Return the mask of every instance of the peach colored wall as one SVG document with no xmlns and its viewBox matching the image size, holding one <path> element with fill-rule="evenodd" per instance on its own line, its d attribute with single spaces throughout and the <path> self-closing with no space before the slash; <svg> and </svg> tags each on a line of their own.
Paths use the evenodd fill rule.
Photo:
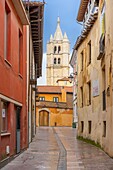
<svg viewBox="0 0 113 170">
<path fill-rule="evenodd" d="M 41 110 L 45 110 L 49 112 L 49 126 L 55 126 L 55 122 L 56 122 L 56 126 L 72 126 L 73 112 L 73 110 L 71 109 L 66 109 L 50 108 L 41 108 L 43 109 L 39 108 L 36 108 L 36 126 L 39 126 L 39 113 Z"/>
</svg>

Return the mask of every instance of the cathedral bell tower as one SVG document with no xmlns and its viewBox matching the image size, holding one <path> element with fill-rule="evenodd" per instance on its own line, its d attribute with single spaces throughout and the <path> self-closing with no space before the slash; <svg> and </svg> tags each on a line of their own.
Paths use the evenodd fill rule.
<svg viewBox="0 0 113 170">
<path fill-rule="evenodd" d="M 51 34 L 49 42 L 47 44 L 47 64 L 46 69 L 47 85 L 57 85 L 57 80 L 66 77 L 70 76 L 69 75 L 69 65 L 70 49 L 70 43 L 66 34 L 65 32 L 63 36 L 60 26 L 60 19 L 58 16 L 57 23 L 56 33 L 55 31 L 54 38 Z"/>
</svg>

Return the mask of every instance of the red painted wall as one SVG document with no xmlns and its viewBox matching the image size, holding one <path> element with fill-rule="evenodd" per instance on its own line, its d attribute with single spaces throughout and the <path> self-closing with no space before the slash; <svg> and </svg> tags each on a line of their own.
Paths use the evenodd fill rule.
<svg viewBox="0 0 113 170">
<path fill-rule="evenodd" d="M 11 0 L 6 0 L 6 1 L 11 12 L 11 20 L 10 25 L 11 29 L 10 40 L 7 42 L 10 43 L 10 47 L 9 51 L 10 55 L 10 64 L 7 63 L 4 59 L 4 22 L 5 4 L 5 0 L 0 0 L 0 51 L 0 94 L 1 94 L 10 98 L 18 102 L 22 103 L 21 116 L 21 123 L 20 121 L 21 127 L 21 149 L 23 149 L 27 147 L 27 142 L 28 144 L 27 137 L 27 130 L 28 121 L 27 123 L 28 118 L 27 113 L 26 99 L 27 93 L 26 91 L 27 87 L 27 67 L 26 62 L 27 58 L 26 53 L 27 48 L 26 47 L 26 27 L 22 25 L 22 24 L 18 16 Z M 10 103 L 8 109 L 8 133 L 9 131 L 10 135 L 2 136 L 0 136 L 0 157 L 4 155 L 2 154 L 5 153 L 6 149 L 6 145 L 10 145 L 10 155 L 11 155 L 15 154 L 16 142 L 16 120 L 15 107 L 14 103 Z M 23 37 L 23 72 L 21 76 L 19 74 L 19 56 L 18 52 L 19 48 L 19 29 L 21 30 Z"/>
</svg>

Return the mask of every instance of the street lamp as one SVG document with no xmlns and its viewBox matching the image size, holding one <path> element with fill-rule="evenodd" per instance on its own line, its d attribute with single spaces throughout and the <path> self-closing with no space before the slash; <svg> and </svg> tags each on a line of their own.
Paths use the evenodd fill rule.
<svg viewBox="0 0 113 170">
<path fill-rule="evenodd" d="M 77 72 L 73 73 L 71 73 L 69 77 L 67 78 L 69 78 L 72 83 L 75 77 L 76 74 L 77 76 Z"/>
<path fill-rule="evenodd" d="M 75 73 L 71 73 L 69 77 L 67 78 L 69 78 L 72 83 L 73 81 L 73 120 L 72 127 L 75 128 L 77 127 L 78 121 L 77 108 L 77 85 L 76 80 L 77 72 L 73 72 Z"/>
</svg>

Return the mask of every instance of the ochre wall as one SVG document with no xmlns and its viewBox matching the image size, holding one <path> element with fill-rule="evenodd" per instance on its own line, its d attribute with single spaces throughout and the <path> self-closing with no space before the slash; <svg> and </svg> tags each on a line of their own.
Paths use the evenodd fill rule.
<svg viewBox="0 0 113 170">
<path fill-rule="evenodd" d="M 38 94 L 37 100 L 38 99 L 40 98 L 38 97 L 45 97 L 45 101 L 53 101 L 53 97 L 58 97 L 59 98 L 59 102 L 63 102 L 62 99 L 62 98 L 61 94 Z"/>
<path fill-rule="evenodd" d="M 78 135 L 95 141 L 96 142 L 100 143 L 100 144 L 104 151 L 110 155 L 112 158 L 113 156 L 113 146 L 112 148 L 113 142 L 113 70 L 113 37 L 113 22 L 112 11 L 113 1 L 111 0 L 106 0 L 105 11 L 105 54 L 100 60 L 96 60 L 99 55 L 99 49 L 100 33 L 101 27 L 100 23 L 101 15 L 101 8 L 99 8 L 98 18 L 97 19 L 93 26 L 88 35 L 80 45 L 77 51 L 78 74 L 78 87 L 77 91 L 78 91 L 77 97 L 78 111 Z M 91 40 L 91 47 L 92 45 L 91 54 L 91 64 L 87 66 L 87 45 L 90 40 Z M 99 95 L 95 96 L 93 96 L 93 81 L 96 81 L 94 80 L 98 80 L 99 84 Z M 91 87 L 91 104 L 88 104 L 87 100 L 88 98 L 88 93 L 86 83 L 90 80 L 92 84 Z M 84 49 L 84 67 L 82 72 L 80 69 L 81 62 L 80 59 L 81 53 Z M 104 111 L 103 106 L 103 86 L 105 86 L 105 90 L 106 94 L 105 96 L 106 100 L 106 108 Z M 83 108 L 81 105 L 80 91 L 80 87 L 83 87 L 83 99 L 84 97 Z M 89 133 L 89 128 L 88 121 L 92 121 L 91 133 Z M 103 83 L 103 68 L 105 68 L 105 83 Z M 82 130 L 82 122 L 84 122 L 84 127 L 82 132 Z M 104 122 L 106 122 L 106 126 L 105 130 L 104 127 Z M 106 128 L 106 135 L 104 137 L 104 134 Z M 109 93 L 107 93 L 108 88 L 109 89 Z"/>
<path fill-rule="evenodd" d="M 39 126 L 39 112 L 43 110 L 45 111 L 45 110 L 49 112 L 49 126 L 55 126 L 55 122 L 56 124 L 56 126 L 72 126 L 73 110 L 71 109 L 66 109 L 50 108 L 36 108 L 36 126 Z"/>
</svg>

